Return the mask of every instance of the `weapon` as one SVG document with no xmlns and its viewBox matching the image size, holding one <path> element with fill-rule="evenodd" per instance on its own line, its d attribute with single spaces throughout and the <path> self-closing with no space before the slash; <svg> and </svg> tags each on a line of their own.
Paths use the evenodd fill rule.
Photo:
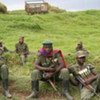
<svg viewBox="0 0 100 100">
<path fill-rule="evenodd" d="M 60 96 L 61 96 L 60 92 L 59 92 L 51 80 L 49 79 L 48 81 L 52 87 L 58 94 Z"/>
<path fill-rule="evenodd" d="M 79 75 L 77 75 L 76 78 L 80 83 L 92 92 L 99 98 L 100 98 L 100 94 L 99 96 L 95 91 L 95 89 L 91 86 L 93 85 L 87 84 L 86 84 L 85 80 Z"/>
</svg>

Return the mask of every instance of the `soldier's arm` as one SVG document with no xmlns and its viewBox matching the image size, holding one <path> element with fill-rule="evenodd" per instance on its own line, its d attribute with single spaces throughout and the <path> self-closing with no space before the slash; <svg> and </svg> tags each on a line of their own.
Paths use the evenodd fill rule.
<svg viewBox="0 0 100 100">
<path fill-rule="evenodd" d="M 40 53 L 37 57 L 36 61 L 34 63 L 35 68 L 41 71 L 53 71 L 55 69 L 51 68 L 46 68 L 42 66 L 41 65 L 41 55 Z"/>
<path fill-rule="evenodd" d="M 97 71 L 96 71 L 94 66 L 90 64 L 88 66 L 92 73 L 96 75 L 97 73 Z"/>
<path fill-rule="evenodd" d="M 4 52 L 9 52 L 9 51 L 5 46 L 4 48 Z"/>
<path fill-rule="evenodd" d="M 15 52 L 18 53 L 19 52 L 18 49 L 18 45 L 16 43 L 15 48 Z"/>
<path fill-rule="evenodd" d="M 27 44 L 25 44 L 25 54 L 29 54 L 29 49 Z"/>
<path fill-rule="evenodd" d="M 79 76 L 79 74 L 76 67 L 77 67 L 77 64 L 72 64 L 74 65 L 70 65 L 68 68 L 70 74 L 74 74 L 73 75 L 75 78 L 78 74 Z"/>
<path fill-rule="evenodd" d="M 15 52 L 10 50 L 6 47 L 4 47 L 4 52 L 14 53 Z"/>
<path fill-rule="evenodd" d="M 60 54 L 58 52 L 57 57 L 59 65 L 57 65 L 55 73 L 58 72 L 64 67 L 64 63 L 62 58 Z"/>
</svg>

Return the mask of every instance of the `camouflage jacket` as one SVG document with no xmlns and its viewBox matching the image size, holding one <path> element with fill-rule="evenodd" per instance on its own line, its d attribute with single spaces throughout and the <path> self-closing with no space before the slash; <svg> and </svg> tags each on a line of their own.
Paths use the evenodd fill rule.
<svg viewBox="0 0 100 100">
<path fill-rule="evenodd" d="M 91 69 L 92 72 L 94 68 L 94 66 L 90 64 L 84 63 L 84 65 L 82 66 L 78 65 L 80 64 L 75 64 L 70 67 L 69 68 L 70 73 L 74 74 L 78 74 L 79 71 L 85 68 L 87 68 Z"/>
<path fill-rule="evenodd" d="M 1 56 L 0 57 L 0 68 L 4 63 L 5 65 L 6 61 L 5 57 Z"/>
<path fill-rule="evenodd" d="M 39 52 L 38 51 L 38 55 L 36 61 L 38 64 L 39 65 L 43 67 L 55 67 L 59 66 L 60 63 L 63 63 L 63 60 L 59 52 L 57 53 L 53 53 L 51 57 L 47 57 L 43 55 Z"/>
<path fill-rule="evenodd" d="M 20 44 L 21 43 L 17 43 L 15 46 L 16 50 L 16 53 L 21 54 L 28 54 L 29 52 L 29 51 L 28 47 L 26 43 Z"/>
</svg>

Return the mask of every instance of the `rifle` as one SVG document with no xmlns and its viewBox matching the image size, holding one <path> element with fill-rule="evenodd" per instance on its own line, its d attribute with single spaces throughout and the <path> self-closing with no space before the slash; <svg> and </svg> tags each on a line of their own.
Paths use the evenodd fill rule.
<svg viewBox="0 0 100 100">
<path fill-rule="evenodd" d="M 59 92 L 51 80 L 49 79 L 48 81 L 52 87 L 58 94 L 60 96 L 61 96 L 60 92 Z"/>
<path fill-rule="evenodd" d="M 80 83 L 92 92 L 99 98 L 100 98 L 100 94 L 99 96 L 95 91 L 95 89 L 91 86 L 93 85 L 87 84 L 86 84 L 84 79 L 79 75 L 77 75 L 76 78 Z"/>
</svg>

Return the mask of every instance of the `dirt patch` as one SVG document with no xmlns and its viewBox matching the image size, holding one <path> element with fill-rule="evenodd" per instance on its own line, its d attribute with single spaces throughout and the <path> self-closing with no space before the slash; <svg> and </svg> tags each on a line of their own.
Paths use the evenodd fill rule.
<svg viewBox="0 0 100 100">
<path fill-rule="evenodd" d="M 31 93 L 30 91 L 19 91 L 18 89 L 16 89 L 16 84 L 15 81 L 12 80 L 10 80 L 10 86 L 9 86 L 9 89 L 13 97 L 12 98 L 11 100 L 25 100 L 25 99 Z M 40 93 L 39 93 L 39 98 L 34 100 L 65 100 L 65 98 L 57 93 L 57 92 L 54 91 L 40 91 Z M 4 96 L 2 95 L 2 89 L 1 86 L 0 86 L 0 96 Z M 3 99 L 0 99 L 0 100 L 3 100 Z M 0 85 L 2 85 L 0 84 Z M 8 100 L 8 99 L 7 100 Z"/>
</svg>

